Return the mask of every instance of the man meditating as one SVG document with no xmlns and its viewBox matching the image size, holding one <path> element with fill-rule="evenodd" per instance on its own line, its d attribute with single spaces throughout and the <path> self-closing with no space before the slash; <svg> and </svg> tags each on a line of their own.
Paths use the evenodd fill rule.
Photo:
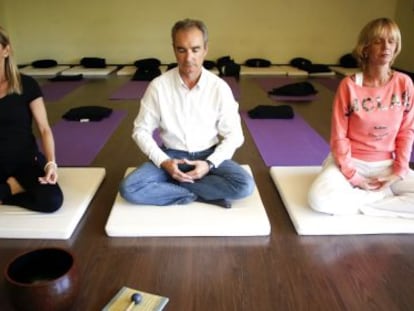
<svg viewBox="0 0 414 311">
<path fill-rule="evenodd" d="M 178 66 L 155 78 L 148 87 L 142 99 L 139 113 L 135 120 L 132 137 L 142 151 L 151 160 L 133 171 L 121 182 L 119 191 L 122 197 L 131 203 L 157 205 L 186 204 L 196 201 L 214 204 L 227 208 L 231 208 L 231 200 L 240 199 L 250 195 L 254 188 L 254 181 L 251 175 L 231 159 L 237 148 L 241 146 L 244 140 L 237 103 L 228 84 L 218 76 L 208 71 L 202 66 L 208 50 L 208 35 L 206 26 L 202 21 L 186 19 L 176 23 L 172 29 L 173 47 Z M 163 145 L 159 146 L 153 137 L 153 133 L 158 128 Z"/>
</svg>

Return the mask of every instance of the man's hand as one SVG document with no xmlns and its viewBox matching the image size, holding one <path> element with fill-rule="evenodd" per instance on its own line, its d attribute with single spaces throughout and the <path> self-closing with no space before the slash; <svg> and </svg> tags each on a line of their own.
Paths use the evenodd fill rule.
<svg viewBox="0 0 414 311">
<path fill-rule="evenodd" d="M 210 171 L 209 164 L 204 160 L 198 160 L 192 161 L 185 159 L 184 160 L 187 165 L 193 166 L 193 168 L 192 170 L 187 172 L 187 174 L 191 176 L 193 179 L 194 180 L 200 179 L 206 175 Z"/>
<path fill-rule="evenodd" d="M 209 166 L 207 162 L 203 160 L 197 160 L 193 161 L 185 159 L 169 159 L 161 163 L 161 167 L 170 174 L 172 178 L 180 182 L 188 182 L 193 183 L 195 180 L 200 179 L 206 175 L 209 171 Z M 193 168 L 185 173 L 179 167 L 179 165 L 185 165 Z"/>
</svg>

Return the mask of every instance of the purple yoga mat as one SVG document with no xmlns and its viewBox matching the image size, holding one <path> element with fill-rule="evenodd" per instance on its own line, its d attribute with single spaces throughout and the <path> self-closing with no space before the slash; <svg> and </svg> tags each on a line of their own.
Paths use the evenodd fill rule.
<svg viewBox="0 0 414 311">
<path fill-rule="evenodd" d="M 251 119 L 245 111 L 240 113 L 265 163 L 268 167 L 273 166 L 304 166 L 321 165 L 323 161 L 329 153 L 329 146 L 327 142 L 297 114 L 293 119 Z"/>
<path fill-rule="evenodd" d="M 113 110 L 112 114 L 109 117 L 97 122 L 86 122 L 68 121 L 63 119 L 56 123 L 52 128 L 54 136 L 55 142 L 56 157 L 57 163 L 61 166 L 86 166 L 90 165 L 120 123 L 127 114 L 126 110 Z"/>
<path fill-rule="evenodd" d="M 77 88 L 86 83 L 86 81 L 82 80 L 78 81 L 62 81 L 50 82 L 40 86 L 42 90 L 45 102 L 53 101 L 57 101 L 65 96 L 69 93 L 73 91 Z"/>
<path fill-rule="evenodd" d="M 254 78 L 256 82 L 260 85 L 263 90 L 267 93 L 273 89 L 273 88 L 277 88 L 285 85 L 300 82 L 303 80 L 298 80 L 298 78 L 284 77 L 262 77 L 260 78 Z M 270 98 L 275 101 L 302 102 L 312 101 L 318 98 L 317 94 L 311 94 L 313 95 L 297 96 L 289 96 L 273 95 L 269 95 L 269 99 Z"/>
<path fill-rule="evenodd" d="M 222 77 L 222 79 L 226 81 L 230 87 L 233 93 L 234 98 L 238 101 L 241 97 L 241 93 L 240 86 L 238 82 L 235 77 Z"/>
<path fill-rule="evenodd" d="M 142 98 L 149 83 L 149 81 L 129 81 L 123 85 L 110 96 L 111 101 L 112 100 L 138 100 Z"/>
</svg>

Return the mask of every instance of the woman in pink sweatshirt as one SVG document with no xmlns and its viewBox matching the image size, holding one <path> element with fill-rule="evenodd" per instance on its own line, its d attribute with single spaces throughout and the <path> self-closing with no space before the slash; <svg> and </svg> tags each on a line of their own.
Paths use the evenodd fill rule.
<svg viewBox="0 0 414 311">
<path fill-rule="evenodd" d="M 414 137 L 414 87 L 410 77 L 390 68 L 401 49 L 401 35 L 397 23 L 387 18 L 379 18 L 368 23 L 361 31 L 353 54 L 359 62 L 362 72 L 343 78 L 336 93 L 333 106 L 331 136 L 330 140 L 331 152 L 325 161 L 322 170 L 311 186 L 308 197 L 311 208 L 320 212 L 332 214 L 351 214 L 362 213 L 381 216 L 414 217 L 414 171 L 410 170 L 409 165 Z"/>
</svg>

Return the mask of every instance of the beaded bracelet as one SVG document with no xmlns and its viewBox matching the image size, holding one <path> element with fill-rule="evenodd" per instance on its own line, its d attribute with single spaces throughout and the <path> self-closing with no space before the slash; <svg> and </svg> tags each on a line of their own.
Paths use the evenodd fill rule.
<svg viewBox="0 0 414 311">
<path fill-rule="evenodd" d="M 57 163 L 54 161 L 50 161 L 46 163 L 44 167 L 44 171 L 46 171 L 47 167 L 51 165 L 53 165 L 55 168 L 56 169 L 58 168 Z"/>
</svg>

